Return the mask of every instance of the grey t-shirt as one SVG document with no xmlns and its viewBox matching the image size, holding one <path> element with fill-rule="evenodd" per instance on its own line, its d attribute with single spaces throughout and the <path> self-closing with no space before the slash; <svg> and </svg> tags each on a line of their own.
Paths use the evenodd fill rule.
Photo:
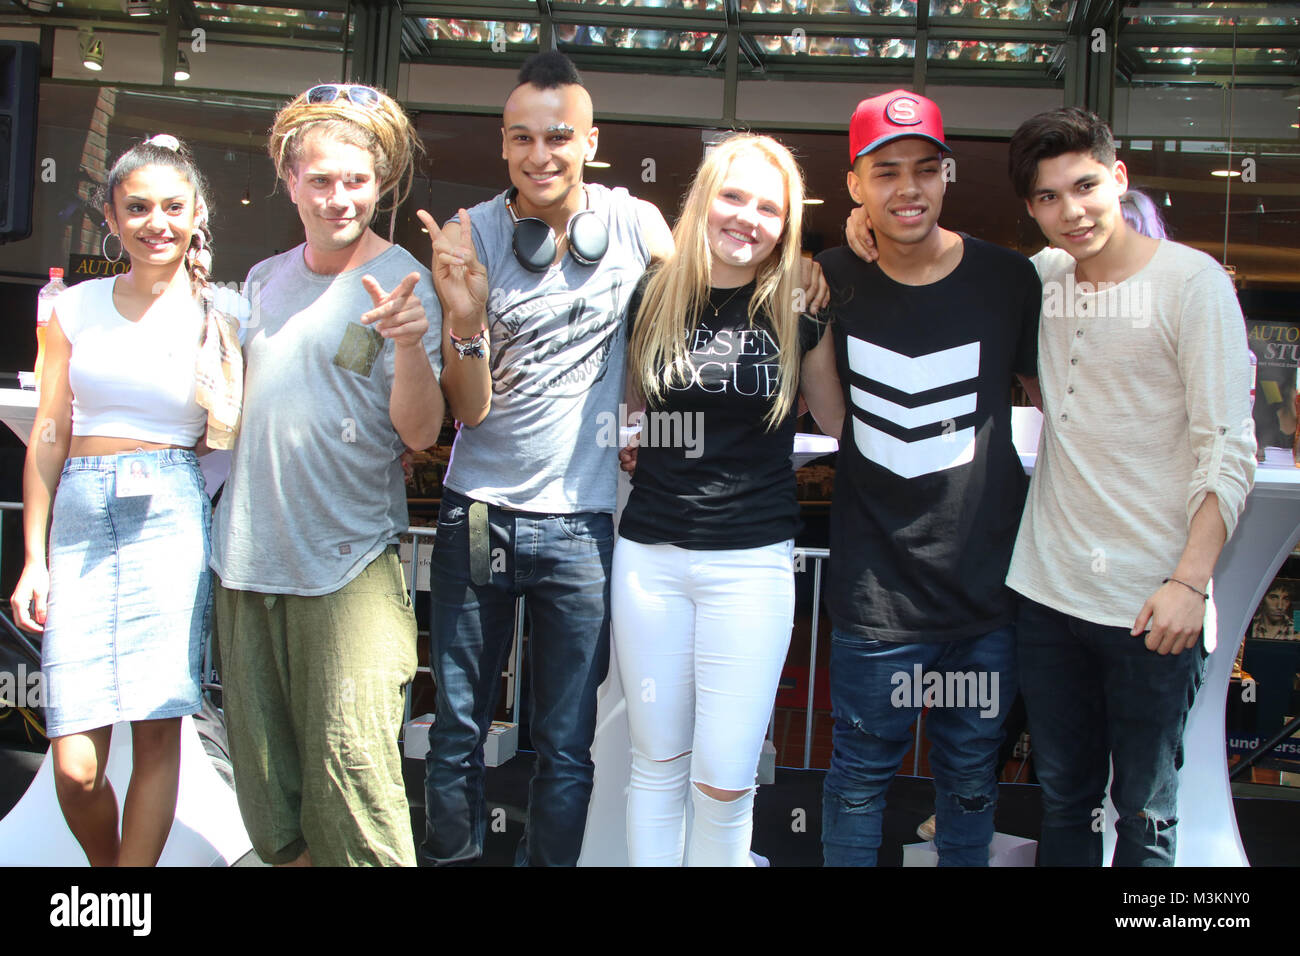
<svg viewBox="0 0 1300 956">
<path fill-rule="evenodd" d="M 605 223 L 610 234 L 607 252 L 595 266 L 581 266 L 568 253 L 544 273 L 531 273 L 519 265 L 512 252 L 513 224 L 502 194 L 469 210 L 478 257 L 487 267 L 490 291 L 487 311 L 491 345 L 492 407 L 482 424 L 458 430 L 444 484 L 473 499 L 519 510 L 548 513 L 613 512 L 617 500 L 617 408 L 623 397 L 626 341 L 625 316 L 628 301 L 651 258 L 640 228 L 635 199 L 625 190 L 587 184 L 588 205 Z"/>
<path fill-rule="evenodd" d="M 348 583 L 409 525 L 401 457 L 404 446 L 391 421 L 388 410 L 395 365 L 396 343 L 365 330 L 358 318 L 374 306 L 360 279 L 369 274 L 387 291 L 414 270 L 421 275 L 416 289 L 430 322 L 423 340 L 435 374 L 441 372 L 441 314 L 429 270 L 397 245 L 357 268 L 326 277 L 307 269 L 302 245 L 252 267 L 246 285 L 251 312 L 243 349 L 246 368 L 243 416 L 230 476 L 213 519 L 212 566 L 228 589 L 313 596 L 333 593 Z"/>
</svg>

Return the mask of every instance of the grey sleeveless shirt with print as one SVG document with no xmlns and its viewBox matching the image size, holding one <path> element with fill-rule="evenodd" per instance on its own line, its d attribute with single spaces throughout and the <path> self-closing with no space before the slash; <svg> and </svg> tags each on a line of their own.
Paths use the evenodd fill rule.
<svg viewBox="0 0 1300 956">
<path fill-rule="evenodd" d="M 489 292 L 487 312 L 491 346 L 492 407 L 479 426 L 459 428 L 444 485 L 470 498 L 517 510 L 546 513 L 613 512 L 616 504 L 618 407 L 623 398 L 628 301 L 650 260 L 641 232 L 635 199 L 624 189 L 587 184 L 588 206 L 608 225 L 609 247 L 596 266 L 582 266 L 568 254 L 544 273 L 530 273 L 517 262 L 512 251 L 513 224 L 502 194 L 469 210 L 477 254 L 488 270 Z"/>
</svg>

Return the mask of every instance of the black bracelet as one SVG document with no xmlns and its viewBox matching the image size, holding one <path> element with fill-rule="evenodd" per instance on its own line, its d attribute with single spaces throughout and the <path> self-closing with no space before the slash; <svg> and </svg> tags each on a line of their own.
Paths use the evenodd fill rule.
<svg viewBox="0 0 1300 956">
<path fill-rule="evenodd" d="M 1162 584 L 1172 582 L 1177 583 L 1189 589 L 1201 597 L 1204 601 L 1208 601 L 1209 596 L 1207 592 L 1203 592 L 1192 585 L 1177 578 L 1168 577 L 1162 580 Z"/>
<path fill-rule="evenodd" d="M 486 325 L 477 332 L 471 336 L 462 338 L 457 336 L 449 330 L 448 334 L 452 344 L 460 359 L 471 357 L 486 358 L 485 343 Z"/>
</svg>

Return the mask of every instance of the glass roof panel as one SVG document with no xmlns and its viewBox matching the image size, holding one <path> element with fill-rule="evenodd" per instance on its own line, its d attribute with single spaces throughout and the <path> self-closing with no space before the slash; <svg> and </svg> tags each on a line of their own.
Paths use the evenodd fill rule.
<svg viewBox="0 0 1300 956">
<path fill-rule="evenodd" d="M 1300 24 L 1300 3 L 1252 3 L 1243 8 L 1240 4 L 1217 2 L 1170 2 L 1125 7 L 1124 13 L 1128 23 L 1138 25 L 1150 25 L 1174 27 L 1219 26 L 1230 26 L 1234 18 L 1240 27 L 1289 26 Z"/>
<path fill-rule="evenodd" d="M 844 57 L 890 59 L 911 58 L 915 51 L 915 40 L 888 38 L 805 36 L 788 35 L 755 35 L 751 37 L 762 50 L 774 55 L 795 55 L 803 53 L 819 57 Z"/>
<path fill-rule="evenodd" d="M 719 34 L 713 32 L 704 32 L 648 29 L 641 27 L 625 27 L 586 25 L 556 24 L 557 44 L 570 50 L 603 50 L 616 49 L 649 51 L 665 53 L 704 54 L 713 48 Z"/>
<path fill-rule="evenodd" d="M 654 9 L 663 9 L 671 11 L 706 12 L 715 12 L 722 13 L 724 6 L 723 0 L 617 0 L 620 6 L 634 8 L 638 11 Z M 615 5 L 608 0 L 562 0 L 561 5 L 574 5 L 588 7 L 606 7 Z"/>
<path fill-rule="evenodd" d="M 928 45 L 928 56 L 931 61 L 980 62 L 1045 64 L 1051 62 L 1057 50 L 1057 44 L 1017 42 L 990 42 L 971 40 L 930 41 Z"/>
<path fill-rule="evenodd" d="M 743 15 L 781 14 L 790 15 L 850 15 L 901 18 L 916 18 L 916 0 L 740 0 L 740 8 Z"/>
<path fill-rule="evenodd" d="M 929 14 L 932 19 L 957 18 L 1030 22 L 1066 21 L 1075 0 L 930 0 Z"/>
<path fill-rule="evenodd" d="M 538 27 L 537 23 L 510 21 L 489 21 L 443 18 L 422 18 L 426 35 L 433 41 L 447 41 L 467 46 L 480 46 L 487 47 L 504 42 L 508 46 L 536 46 L 538 41 Z"/>
<path fill-rule="evenodd" d="M 234 26 L 258 28 L 269 30 L 291 30 L 297 34 L 337 35 L 341 33 L 345 20 L 343 12 L 265 6 L 237 3 L 203 2 L 196 0 L 194 7 L 202 22 L 212 24 L 226 24 Z"/>
<path fill-rule="evenodd" d="M 883 17 L 916 17 L 916 0 L 739 0 L 740 11 L 744 16 L 779 15 L 861 15 Z M 617 0 L 617 5 L 638 11 L 663 10 L 668 13 L 679 12 L 714 12 L 722 15 L 724 8 L 723 0 Z M 609 0 L 566 0 L 556 5 L 562 7 L 572 4 L 587 8 L 608 8 L 616 5 Z"/>
<path fill-rule="evenodd" d="M 1179 47 L 1163 46 L 1159 47 L 1136 47 L 1137 51 L 1148 65 L 1189 66 L 1218 66 L 1231 67 L 1233 60 L 1232 48 Z M 1281 48 L 1237 48 L 1236 53 L 1236 62 L 1239 67 L 1258 66 L 1279 66 L 1296 65 L 1298 56 L 1297 50 Z"/>
</svg>

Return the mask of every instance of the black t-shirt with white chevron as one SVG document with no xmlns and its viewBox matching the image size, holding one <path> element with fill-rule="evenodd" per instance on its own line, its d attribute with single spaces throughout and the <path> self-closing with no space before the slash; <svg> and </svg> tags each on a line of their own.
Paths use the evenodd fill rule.
<svg viewBox="0 0 1300 956">
<path fill-rule="evenodd" d="M 963 235 L 963 259 L 947 277 L 924 286 L 902 285 L 843 246 L 817 257 L 831 286 L 835 353 L 847 409 L 837 465 L 831 518 L 827 602 L 836 629 L 867 638 L 891 642 L 930 643 L 954 640 L 999 629 L 1013 620 L 1014 595 L 1004 585 L 1028 484 L 1011 439 L 1010 390 L 1015 374 L 1035 377 L 1041 286 L 1032 264 L 1021 254 Z"/>
</svg>

